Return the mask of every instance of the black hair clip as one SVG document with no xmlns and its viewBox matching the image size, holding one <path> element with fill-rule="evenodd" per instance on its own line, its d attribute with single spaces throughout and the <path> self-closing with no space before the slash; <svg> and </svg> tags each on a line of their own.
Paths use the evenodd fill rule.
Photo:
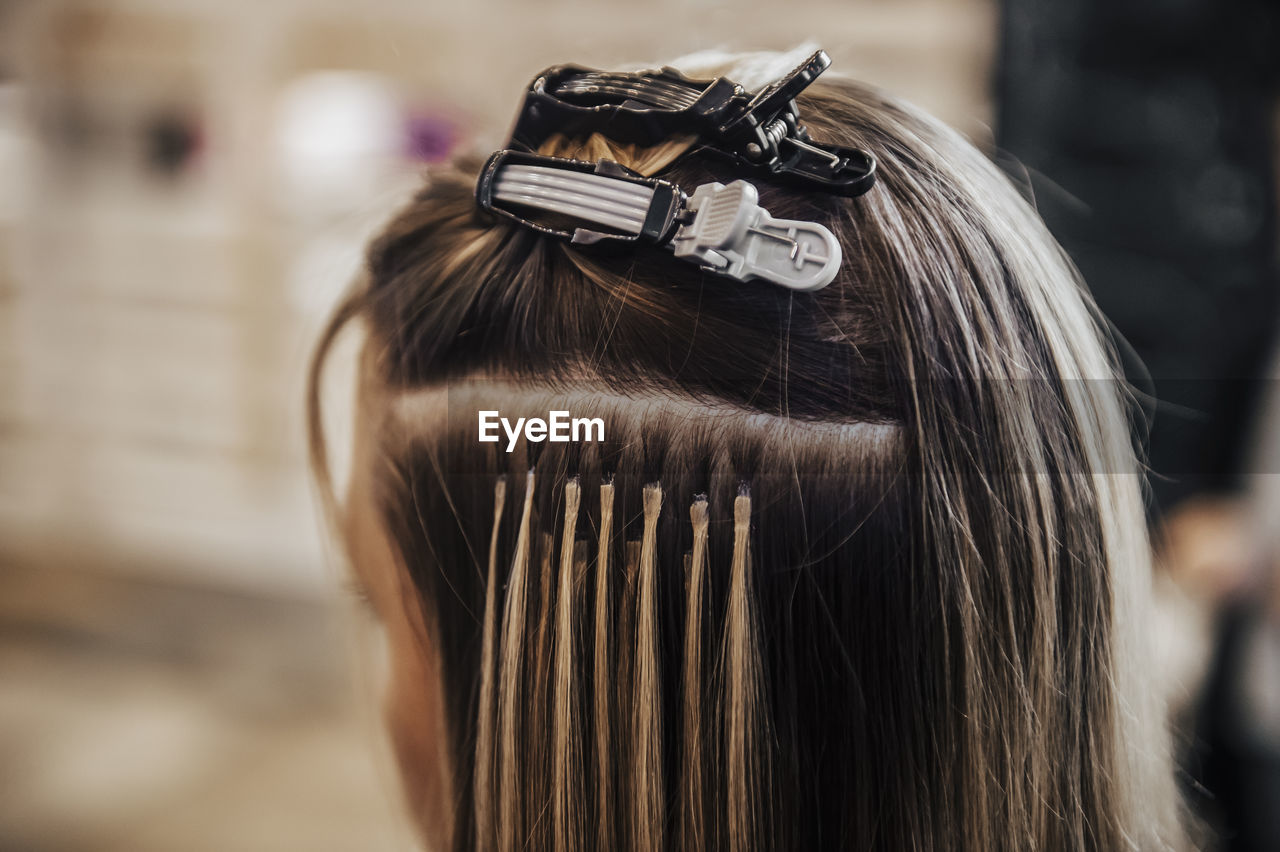
<svg viewBox="0 0 1280 852">
<path fill-rule="evenodd" d="M 703 149 L 725 156 L 740 164 L 824 192 L 850 197 L 864 194 L 875 182 L 875 159 L 863 150 L 813 142 L 801 122 L 795 98 L 831 64 L 828 55 L 820 50 L 780 80 L 753 94 L 727 79 L 693 80 L 670 68 L 637 73 L 605 72 L 569 65 L 557 66 L 540 73 L 527 90 L 508 147 L 533 152 L 552 134 L 583 135 L 599 131 L 620 142 L 649 146 L 680 135 L 696 135 Z"/>
</svg>

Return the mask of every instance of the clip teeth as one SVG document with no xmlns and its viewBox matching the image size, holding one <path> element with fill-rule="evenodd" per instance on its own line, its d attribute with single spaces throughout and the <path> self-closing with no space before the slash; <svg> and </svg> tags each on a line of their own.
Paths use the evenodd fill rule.
<svg viewBox="0 0 1280 852">
<path fill-rule="evenodd" d="M 740 180 L 727 185 L 712 183 L 699 186 L 688 202 L 688 210 L 694 213 L 693 221 L 679 228 L 672 243 L 675 255 L 701 263 L 706 268 L 737 280 L 764 279 L 795 290 L 806 291 L 821 289 L 831 283 L 838 271 L 842 257 L 840 246 L 832 231 L 817 223 L 774 218 L 758 204 L 758 192 L 752 184 Z"/>
</svg>

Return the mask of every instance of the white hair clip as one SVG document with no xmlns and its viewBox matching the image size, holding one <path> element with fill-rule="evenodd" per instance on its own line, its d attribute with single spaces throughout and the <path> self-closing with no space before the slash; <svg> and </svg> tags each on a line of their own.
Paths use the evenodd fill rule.
<svg viewBox="0 0 1280 852">
<path fill-rule="evenodd" d="M 842 258 L 840 245 L 833 232 L 818 223 L 774 218 L 758 204 L 758 193 L 755 186 L 742 179 L 727 185 L 712 183 L 699 186 L 687 203 L 686 211 L 693 214 L 692 221 L 680 227 L 670 243 L 676 256 L 697 261 L 705 268 L 739 280 L 759 278 L 796 290 L 805 291 L 822 289 L 836 277 Z"/>
<path fill-rule="evenodd" d="M 595 164 L 506 150 L 491 156 L 476 187 L 478 205 L 534 230 L 578 244 L 642 242 L 668 246 L 675 256 L 698 264 L 709 271 L 741 281 L 761 279 L 801 292 L 826 287 L 836 277 L 842 258 L 839 242 L 831 231 L 819 223 L 775 218 L 759 205 L 756 187 L 744 180 L 700 185 L 690 197 L 669 181 L 642 177 L 608 160 Z M 533 210 L 590 223 L 593 227 L 559 229 L 530 218 Z"/>
</svg>

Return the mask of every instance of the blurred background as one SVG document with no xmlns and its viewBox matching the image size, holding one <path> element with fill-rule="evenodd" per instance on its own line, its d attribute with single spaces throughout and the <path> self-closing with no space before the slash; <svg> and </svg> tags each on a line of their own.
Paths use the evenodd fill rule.
<svg viewBox="0 0 1280 852">
<path fill-rule="evenodd" d="M 706 49 L 788 49 L 809 41 L 831 53 L 836 70 L 880 85 L 940 115 L 993 155 L 1030 194 L 1082 269 L 1111 321 L 1132 344 L 1131 378 L 1151 394 L 1142 436 L 1154 466 L 1150 519 L 1161 550 L 1160 664 L 1176 706 L 1186 789 L 1232 849 L 1280 849 L 1280 592 L 1274 579 L 1280 514 L 1280 401 L 1276 397 L 1277 90 L 1280 20 L 1273 0 L 825 0 L 798 2 L 515 0 L 276 0 L 0 0 L 0 850 L 412 850 L 378 724 L 359 623 L 343 591 L 341 558 L 323 529 L 306 468 L 301 394 L 309 348 L 333 302 L 359 268 L 363 243 L 435 164 L 462 150 L 497 148 L 528 79 L 548 64 L 643 65 Z M 339 367 L 331 395 L 340 416 L 350 384 Z"/>
</svg>

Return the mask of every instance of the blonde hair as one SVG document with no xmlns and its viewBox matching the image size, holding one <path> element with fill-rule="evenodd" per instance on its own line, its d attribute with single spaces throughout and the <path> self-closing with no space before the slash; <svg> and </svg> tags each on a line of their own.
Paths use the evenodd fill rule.
<svg viewBox="0 0 1280 852">
<path fill-rule="evenodd" d="M 871 150 L 881 165 L 879 185 L 858 201 L 802 193 L 761 180 L 761 204 L 778 216 L 822 220 L 842 239 L 846 264 L 833 286 L 811 295 L 709 277 L 653 249 L 626 255 L 595 254 L 477 216 L 471 199 L 475 162 L 441 171 L 372 245 L 366 282 L 339 312 L 317 355 L 319 365 L 336 328 L 359 315 L 369 324 L 368 351 L 396 411 L 381 439 L 397 470 L 387 477 L 382 509 L 425 605 L 442 661 L 455 793 L 454 848 L 487 850 L 719 848 L 1171 849 L 1185 845 L 1160 704 L 1143 671 L 1149 566 L 1137 471 L 1111 355 L 1072 268 L 1030 208 L 991 164 L 954 133 L 911 108 L 852 82 L 813 86 L 801 106 L 814 136 Z M 689 138 L 640 151 L 598 136 L 551 139 L 544 152 L 587 159 L 604 156 L 687 185 L 736 176 L 733 167 L 692 152 Z M 496 408 L 519 416 L 565 408 L 606 421 L 606 442 L 519 445 L 509 454 L 474 440 L 475 411 Z"/>
</svg>

